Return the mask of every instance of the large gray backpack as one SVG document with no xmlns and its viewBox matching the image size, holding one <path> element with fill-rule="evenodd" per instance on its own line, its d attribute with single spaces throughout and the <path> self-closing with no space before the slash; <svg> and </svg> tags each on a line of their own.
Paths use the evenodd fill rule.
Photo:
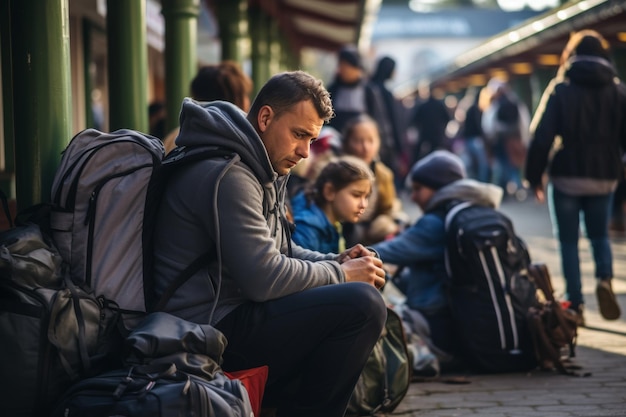
<svg viewBox="0 0 626 417">
<path fill-rule="evenodd" d="M 54 179 L 51 194 L 52 209 L 50 224 L 52 236 L 61 256 L 70 266 L 71 281 L 82 287 L 91 289 L 94 293 L 116 303 L 123 314 L 125 325 L 131 329 L 146 313 L 161 307 L 190 276 L 208 261 L 208 254 L 199 258 L 187 267 L 157 301 L 153 292 L 153 262 L 152 239 L 160 200 L 168 178 L 177 169 L 203 159 L 233 156 L 233 150 L 211 146 L 201 146 L 176 148 L 164 159 L 164 148 L 160 139 L 133 130 L 123 129 L 108 133 L 87 129 L 76 135 L 66 147 Z"/>
<path fill-rule="evenodd" d="M 150 245 L 159 195 L 159 174 L 164 152 L 163 144 L 159 139 L 136 131 L 124 129 L 107 134 L 94 129 L 87 129 L 75 135 L 64 151 L 54 179 L 51 194 L 52 210 L 50 224 L 53 239 L 62 257 L 70 266 L 71 279 L 76 284 L 90 288 L 97 294 L 115 301 L 121 309 L 129 313 L 134 312 L 140 317 L 146 310 L 146 301 L 150 298 L 151 288 L 149 277 L 152 263 Z M 124 316 L 127 321 L 132 320 L 133 316 Z"/>
</svg>

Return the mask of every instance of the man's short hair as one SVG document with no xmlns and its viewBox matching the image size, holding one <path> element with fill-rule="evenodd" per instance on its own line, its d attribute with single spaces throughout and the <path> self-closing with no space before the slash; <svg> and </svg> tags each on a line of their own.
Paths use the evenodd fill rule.
<svg viewBox="0 0 626 417">
<path fill-rule="evenodd" d="M 261 107 L 267 105 L 271 107 L 276 115 L 279 116 L 283 113 L 288 111 L 296 104 L 300 102 L 310 100 L 316 109 L 319 116 L 327 123 L 334 115 L 330 95 L 324 86 L 322 81 L 303 71 L 292 71 L 279 73 L 270 78 L 266 84 L 260 90 L 251 106 L 248 116 L 249 121 L 255 120 Z"/>
</svg>

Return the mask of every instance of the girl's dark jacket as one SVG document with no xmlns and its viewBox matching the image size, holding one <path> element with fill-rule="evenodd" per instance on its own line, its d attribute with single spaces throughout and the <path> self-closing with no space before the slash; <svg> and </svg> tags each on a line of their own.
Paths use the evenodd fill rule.
<svg viewBox="0 0 626 417">
<path fill-rule="evenodd" d="M 626 87 L 617 78 L 615 70 L 609 61 L 593 56 L 574 56 L 563 69 L 564 73 L 552 80 L 546 89 L 531 123 L 531 132 L 532 138 L 526 162 L 526 177 L 532 187 L 541 185 L 542 175 L 547 167 L 550 177 L 575 178 L 586 178 L 596 180 L 617 180 L 621 176 L 623 150 L 626 149 Z M 558 136 L 561 140 L 548 167 L 550 153 Z"/>
</svg>

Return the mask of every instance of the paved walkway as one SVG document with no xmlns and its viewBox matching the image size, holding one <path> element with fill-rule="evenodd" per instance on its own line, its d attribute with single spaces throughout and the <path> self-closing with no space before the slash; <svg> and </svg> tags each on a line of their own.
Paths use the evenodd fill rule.
<svg viewBox="0 0 626 417">
<path fill-rule="evenodd" d="M 576 363 L 582 367 L 582 371 L 592 374 L 587 377 L 575 377 L 540 371 L 492 375 L 467 375 L 468 385 L 450 384 L 441 381 L 412 383 L 407 395 L 392 416 L 445 417 L 480 416 L 491 417 L 575 417 L 626 416 L 626 238 L 612 238 L 615 277 L 613 285 L 622 307 L 622 317 L 618 320 L 609 322 L 602 319 L 598 312 L 594 292 L 593 263 L 590 256 L 588 242 L 581 240 L 582 257 L 583 287 L 586 304 L 585 316 L 587 327 L 579 329 Z M 562 294 L 564 286 L 560 271 L 557 244 L 552 235 L 547 207 L 529 199 L 523 203 L 505 202 L 501 209 L 511 216 L 520 235 L 526 240 L 533 261 L 544 262 L 549 266 L 557 296 Z"/>
</svg>

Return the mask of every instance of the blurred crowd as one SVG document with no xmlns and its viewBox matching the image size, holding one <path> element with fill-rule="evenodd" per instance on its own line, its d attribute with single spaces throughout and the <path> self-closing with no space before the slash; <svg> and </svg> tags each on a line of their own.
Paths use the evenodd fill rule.
<svg viewBox="0 0 626 417">
<path fill-rule="evenodd" d="M 524 200 L 528 194 L 527 184 L 523 180 L 522 172 L 529 140 L 530 111 L 504 79 L 492 78 L 484 87 L 471 89 L 461 100 L 446 100 L 443 90 L 426 86 L 408 100 L 396 97 L 389 88 L 395 69 L 395 60 L 388 56 L 379 57 L 373 64 L 367 65 L 359 51 L 354 46 L 346 46 L 338 52 L 336 73 L 328 85 L 335 113 L 329 124 L 325 125 L 318 140 L 312 144 L 310 157 L 299 164 L 292 172 L 289 189 L 292 199 L 300 193 L 314 194 L 311 189 L 323 167 L 331 160 L 349 155 L 358 157 L 369 166 L 374 176 L 374 181 L 368 204 L 356 221 L 341 222 L 341 230 L 348 246 L 355 243 L 374 244 L 396 235 L 408 226 L 408 217 L 402 206 L 400 194 L 408 191 L 407 177 L 412 166 L 435 150 L 448 150 L 459 156 L 464 162 L 469 178 L 503 187 L 505 198 Z"/>
<path fill-rule="evenodd" d="M 308 187 L 308 196 L 315 194 L 311 190 L 324 165 L 334 158 L 350 155 L 360 158 L 370 167 L 375 179 L 367 207 L 356 222 L 343 222 L 342 233 L 350 244 L 361 243 L 372 244 L 395 235 L 407 225 L 408 218 L 398 196 L 408 190 L 407 175 L 414 164 L 436 150 L 449 150 L 463 160 L 469 178 L 499 186 L 504 190 L 504 199 L 525 200 L 532 191 L 523 175 L 530 139 L 531 110 L 503 78 L 492 78 L 483 86 L 470 87 L 462 98 L 446 94 L 443 90 L 427 85 L 421 86 L 413 96 L 400 98 L 395 96 L 388 87 L 394 76 L 396 62 L 391 56 L 380 56 L 373 62 L 367 61 L 356 47 L 348 44 L 337 53 L 337 64 L 334 78 L 327 83 L 335 113 L 329 124 L 325 125 L 318 140 L 311 147 L 311 155 L 294 169 L 289 184 L 290 200 Z M 231 101 L 246 111 L 253 83 L 236 62 L 228 61 L 202 67 L 190 86 L 190 96 L 200 101 L 221 100 Z M 164 132 L 164 106 L 157 102 L 150 105 L 151 134 L 164 139 L 168 152 L 173 146 L 178 130 Z M 622 180 L 612 200 L 611 230 L 616 233 L 624 233 L 624 185 Z"/>
</svg>

